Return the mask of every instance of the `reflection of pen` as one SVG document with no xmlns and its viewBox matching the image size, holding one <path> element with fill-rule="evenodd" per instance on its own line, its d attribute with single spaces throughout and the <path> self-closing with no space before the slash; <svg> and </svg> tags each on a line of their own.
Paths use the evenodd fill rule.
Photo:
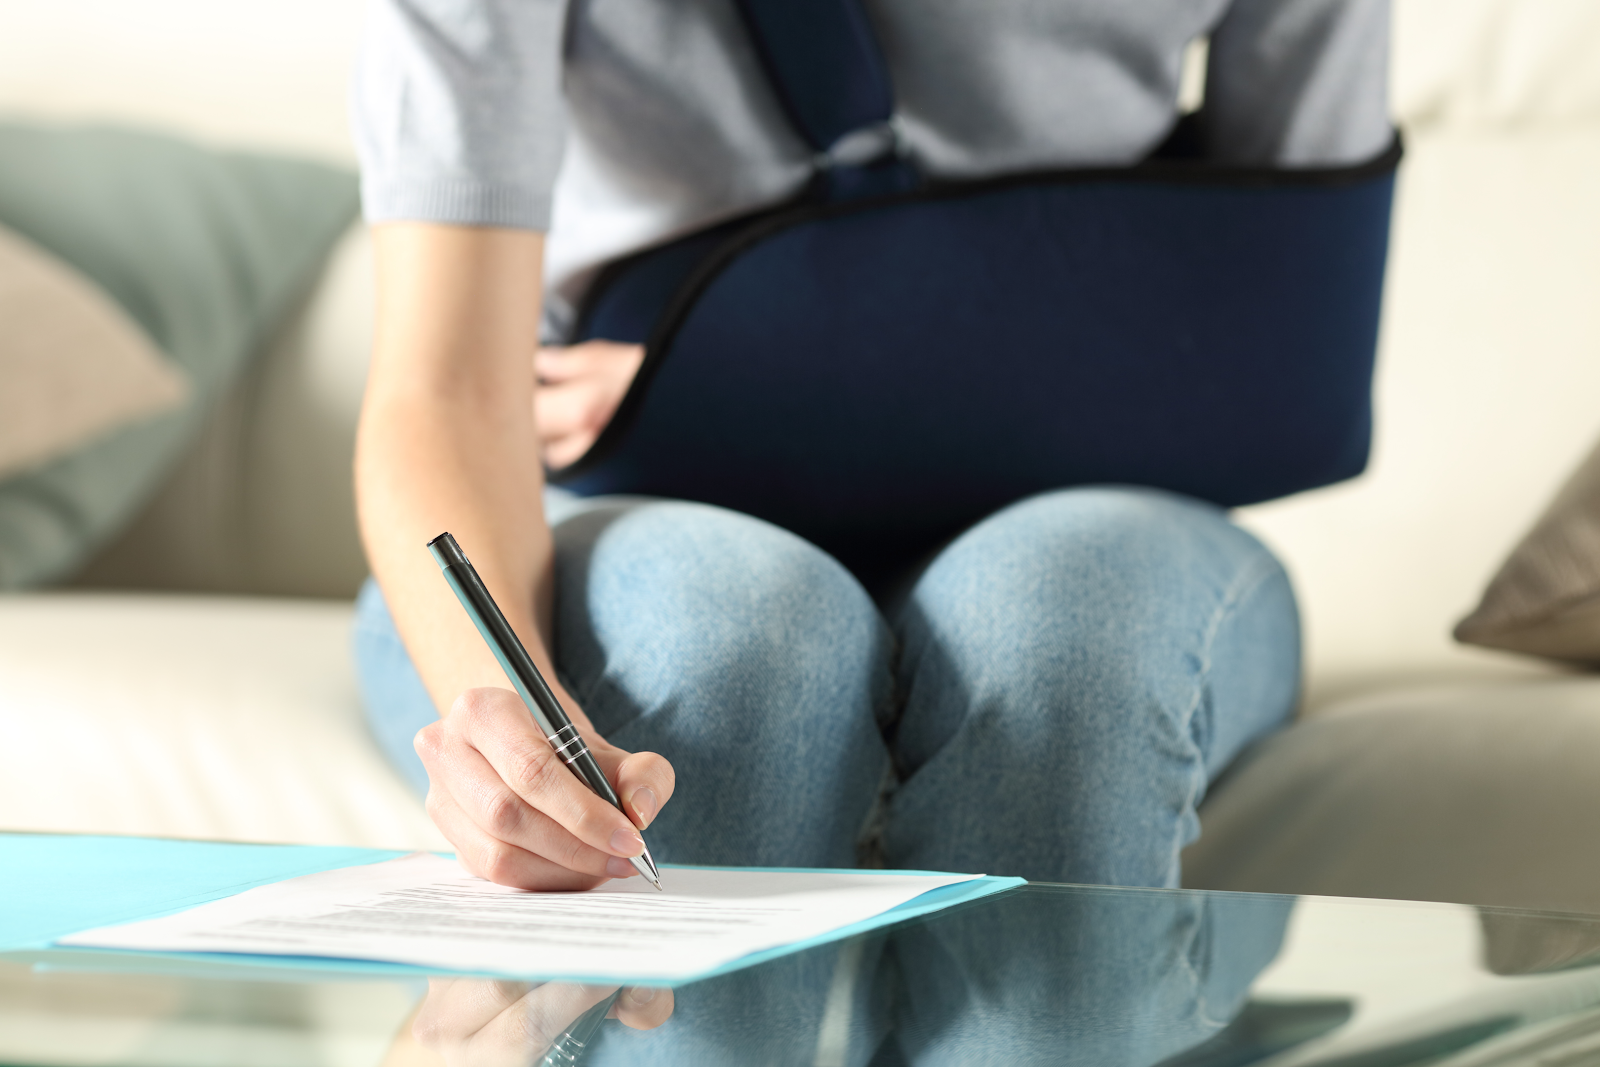
<svg viewBox="0 0 1600 1067">
<path fill-rule="evenodd" d="M 578 1063 L 620 994 L 620 988 L 580 1015 L 552 1045 L 540 1060 L 537 1067 L 570 1067 Z"/>
<path fill-rule="evenodd" d="M 627 813 L 578 732 L 454 538 L 446 531 L 428 542 L 427 548 L 441 567 L 445 577 L 525 703 L 538 726 L 563 762 L 604 800 Z M 647 847 L 640 856 L 629 858 L 633 866 L 659 891 L 662 887 L 658 870 Z"/>
</svg>

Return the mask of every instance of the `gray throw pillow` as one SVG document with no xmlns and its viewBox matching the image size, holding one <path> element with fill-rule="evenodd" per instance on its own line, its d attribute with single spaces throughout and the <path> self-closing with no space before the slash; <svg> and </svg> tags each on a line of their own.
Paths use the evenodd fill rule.
<svg viewBox="0 0 1600 1067">
<path fill-rule="evenodd" d="M 315 276 L 329 249 L 357 214 L 356 176 L 312 162 L 206 149 L 171 137 L 126 129 L 0 123 L 0 222 L 50 252 L 100 287 L 184 373 L 192 385 L 190 400 L 177 411 L 113 431 L 82 448 L 0 481 L 0 589 L 32 586 L 66 576 L 132 516 L 199 428 L 207 412 Z"/>
<path fill-rule="evenodd" d="M 1578 664 L 1600 665 L 1600 449 L 1598 445 L 1555 497 L 1551 505 L 1502 566 L 1486 590 L 1479 606 L 1456 626 L 1455 635 L 1461 642 L 1514 651 Z"/>
</svg>

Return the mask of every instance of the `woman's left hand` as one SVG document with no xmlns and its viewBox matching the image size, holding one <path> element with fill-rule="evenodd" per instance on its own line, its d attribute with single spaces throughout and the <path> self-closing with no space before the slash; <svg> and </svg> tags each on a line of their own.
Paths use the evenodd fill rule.
<svg viewBox="0 0 1600 1067">
<path fill-rule="evenodd" d="M 575 461 L 586 452 L 610 420 L 638 371 L 645 352 L 641 345 L 590 340 L 573 346 L 539 348 L 533 364 L 537 383 L 532 404 L 545 465 L 556 470 Z"/>
</svg>

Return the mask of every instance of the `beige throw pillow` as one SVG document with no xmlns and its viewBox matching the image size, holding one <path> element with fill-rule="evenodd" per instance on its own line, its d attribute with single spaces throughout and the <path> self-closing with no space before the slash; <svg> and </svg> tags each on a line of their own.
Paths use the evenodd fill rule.
<svg viewBox="0 0 1600 1067">
<path fill-rule="evenodd" d="M 1564 486 L 1539 521 L 1513 552 L 1489 585 L 1477 609 L 1458 624 L 1454 636 L 1463 642 L 1584 664 L 1600 665 L 1600 449 L 1598 445 Z"/>
<path fill-rule="evenodd" d="M 184 373 L 162 356 L 127 314 L 84 277 L 14 232 L 0 226 L 0 478 L 24 471 L 75 449 L 119 427 L 173 409 L 187 400 L 190 385 Z"/>
</svg>

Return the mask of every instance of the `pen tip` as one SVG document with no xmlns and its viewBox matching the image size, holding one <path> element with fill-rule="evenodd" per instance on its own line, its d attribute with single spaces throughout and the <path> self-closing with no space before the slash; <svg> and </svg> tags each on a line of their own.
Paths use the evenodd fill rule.
<svg viewBox="0 0 1600 1067">
<path fill-rule="evenodd" d="M 660 881 L 659 872 L 647 847 L 640 856 L 632 857 L 630 861 L 636 870 L 651 884 L 659 891 L 665 891 Z"/>
</svg>

